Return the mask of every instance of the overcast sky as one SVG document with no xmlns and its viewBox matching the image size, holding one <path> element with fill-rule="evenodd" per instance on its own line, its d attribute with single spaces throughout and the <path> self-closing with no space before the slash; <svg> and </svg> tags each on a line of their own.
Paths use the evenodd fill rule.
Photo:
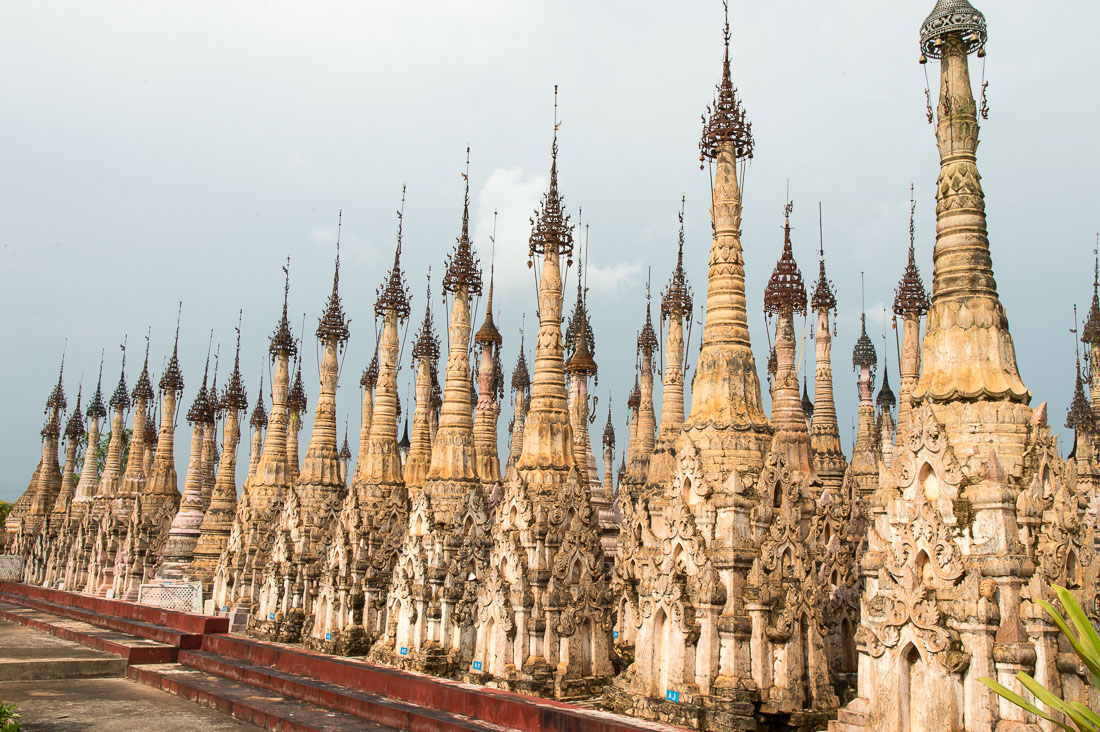
<svg viewBox="0 0 1100 732">
<path fill-rule="evenodd" d="M 281 308 L 283 261 L 292 257 L 290 307 L 296 332 L 307 314 L 304 372 L 311 398 L 301 448 L 307 445 L 317 389 L 316 323 L 331 285 L 337 211 L 344 209 L 342 292 L 352 331 L 338 394 L 339 424 L 349 419 L 354 453 L 359 419 L 359 376 L 374 351 L 373 296 L 392 258 L 401 185 L 407 183 L 404 268 L 414 295 L 410 339 L 423 312 L 426 269 L 433 266 L 433 306 L 443 326 L 438 275 L 459 231 L 465 147 L 471 145 L 472 235 L 486 266 L 494 210 L 498 210 L 497 289 L 506 370 L 516 363 L 521 315 L 534 322 L 534 287 L 526 262 L 529 219 L 548 181 L 553 85 L 560 84 L 560 182 L 568 210 L 591 226 L 591 303 L 600 372 L 597 428 L 613 395 L 620 451 L 626 444 L 624 400 L 633 381 L 635 331 L 643 323 L 647 270 L 658 294 L 674 265 L 680 196 L 687 195 L 685 264 L 699 304 L 705 300 L 709 238 L 709 179 L 697 164 L 700 118 L 721 75 L 720 2 L 353 2 L 8 2 L 0 6 L 0 246 L 0 341 L 5 420 L 0 424 L 0 499 L 15 499 L 25 488 L 39 456 L 43 406 L 68 337 L 65 383 L 71 409 L 80 380 L 92 390 L 102 348 L 106 396 L 118 381 L 120 342 L 129 335 L 128 387 L 138 374 L 146 326 L 152 325 L 151 367 L 157 380 L 171 348 L 178 301 L 184 301 L 180 339 L 185 412 L 198 387 L 211 328 L 222 352 L 221 385 L 231 359 L 237 310 L 243 308 L 242 365 L 252 405 L 262 368 L 269 389 L 266 347 Z M 752 337 L 762 377 L 767 354 L 761 292 L 781 249 L 782 208 L 789 179 L 795 255 L 809 282 L 816 276 L 817 202 L 824 206 L 824 247 L 841 308 L 833 361 L 841 432 L 848 446 L 857 398 L 849 354 L 858 334 L 861 270 L 865 272 L 869 329 L 897 387 L 894 335 L 884 351 L 882 316 L 906 261 L 909 182 L 916 184 L 918 264 L 930 288 L 937 158 L 933 130 L 924 117 L 925 67 L 935 86 L 938 64 L 918 65 L 918 31 L 932 1 L 735 2 L 731 9 L 733 73 L 758 141 L 744 190 L 743 236 Z M 1100 26 L 1096 3 L 986 1 L 990 119 L 982 125 L 980 154 L 994 266 L 1025 382 L 1061 433 L 1073 378 L 1072 305 L 1089 305 L 1095 230 L 1096 119 L 1099 58 L 1080 30 Z M 181 490 L 190 433 L 181 417 L 175 451 Z M 408 346 L 399 378 L 403 402 L 412 407 Z M 242 475 L 247 463 L 247 434 L 238 453 Z M 975 89 L 983 67 L 971 57 Z"/>
</svg>

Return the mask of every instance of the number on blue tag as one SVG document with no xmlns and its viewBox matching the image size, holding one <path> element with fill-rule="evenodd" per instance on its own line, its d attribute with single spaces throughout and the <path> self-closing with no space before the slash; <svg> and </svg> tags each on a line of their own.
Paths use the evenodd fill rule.
<svg viewBox="0 0 1100 732">
<path fill-rule="evenodd" d="M 672 690 L 666 690 L 666 701 L 675 702 L 679 702 L 679 692 Z"/>
<path fill-rule="evenodd" d="M 400 654 L 404 656 L 408 654 L 408 648 L 406 647 L 401 647 L 400 650 Z"/>
<path fill-rule="evenodd" d="M 270 613 L 269 614 L 269 620 L 274 620 L 275 618 L 275 614 L 276 613 L 272 612 Z"/>
<path fill-rule="evenodd" d="M 228 610 L 228 607 L 224 605 L 222 607 L 222 611 L 225 612 L 229 611 Z"/>
<path fill-rule="evenodd" d="M 617 631 L 613 631 L 613 638 L 616 639 L 619 637 L 619 632 Z"/>
<path fill-rule="evenodd" d="M 332 636 L 331 632 L 326 632 L 325 636 L 325 640 L 327 641 L 331 641 L 332 640 Z"/>
<path fill-rule="evenodd" d="M 473 669 L 477 671 L 481 671 L 483 667 L 483 665 L 481 661 L 474 661 L 472 665 Z"/>
</svg>

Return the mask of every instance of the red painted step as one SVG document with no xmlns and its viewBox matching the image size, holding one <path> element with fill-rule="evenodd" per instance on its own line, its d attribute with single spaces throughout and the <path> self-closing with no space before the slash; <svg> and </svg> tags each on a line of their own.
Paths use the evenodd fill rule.
<svg viewBox="0 0 1100 732">
<path fill-rule="evenodd" d="M 100 615 L 126 619 L 172 629 L 186 633 L 199 634 L 228 632 L 229 621 L 227 617 L 187 613 L 89 595 L 46 588 L 20 583 L 0 582 L 0 593 L 55 603 L 92 612 Z"/>
<path fill-rule="evenodd" d="M 126 674 L 129 678 L 217 710 L 254 725 L 277 732 L 398 732 L 392 728 L 349 715 L 331 711 L 319 706 L 270 694 L 258 694 L 254 687 L 209 674 L 177 664 L 130 666 Z"/>
<path fill-rule="evenodd" d="M 645 732 L 677 729 L 545 699 L 442 679 L 351 659 L 331 656 L 294 647 L 261 642 L 235 635 L 218 634 L 204 636 L 202 650 L 206 656 L 217 656 L 244 662 L 254 667 L 267 667 L 287 674 L 372 693 L 424 708 L 440 710 L 475 721 L 528 732 Z M 194 660 L 194 653 L 184 657 Z"/>
<path fill-rule="evenodd" d="M 265 666 L 259 666 L 205 652 L 181 651 L 178 663 L 192 668 L 333 710 L 409 732 L 488 732 L 501 729 L 498 725 L 477 722 L 436 709 L 425 708 L 370 692 L 297 676 Z"/>
<path fill-rule="evenodd" d="M 0 618 L 12 622 L 96 649 L 123 657 L 131 664 L 165 663 L 175 661 L 179 650 L 169 645 L 108 629 L 34 609 L 0 602 Z"/>
<path fill-rule="evenodd" d="M 197 633 L 188 633 L 170 628 L 108 615 L 103 615 L 90 611 L 60 603 L 41 600 L 30 597 L 0 592 L 0 600 L 64 617 L 162 643 L 180 648 L 196 649 L 201 647 L 202 635 Z"/>
</svg>

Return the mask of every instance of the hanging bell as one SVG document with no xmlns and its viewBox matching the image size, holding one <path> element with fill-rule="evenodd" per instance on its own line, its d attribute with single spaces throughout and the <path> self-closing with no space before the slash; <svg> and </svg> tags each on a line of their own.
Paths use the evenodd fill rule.
<svg viewBox="0 0 1100 732">
<path fill-rule="evenodd" d="M 978 49 L 977 53 L 977 57 L 980 58 L 985 58 L 986 54 L 986 50 L 985 50 L 984 46 L 983 46 Z"/>
<path fill-rule="evenodd" d="M 927 63 L 928 59 L 926 55 L 922 53 L 919 59 L 919 63 L 923 65 Z"/>
<path fill-rule="evenodd" d="M 533 262 L 531 258 L 529 258 L 527 264 L 528 268 L 532 268 L 533 266 Z"/>
</svg>

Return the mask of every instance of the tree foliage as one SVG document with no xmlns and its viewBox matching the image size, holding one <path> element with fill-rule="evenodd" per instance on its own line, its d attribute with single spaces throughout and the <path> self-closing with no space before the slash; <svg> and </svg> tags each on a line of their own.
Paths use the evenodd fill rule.
<svg viewBox="0 0 1100 732">
<path fill-rule="evenodd" d="M 1100 732 L 1100 715 L 1080 702 L 1063 700 L 1048 690 L 1027 673 L 1019 672 L 1015 676 L 1027 690 L 1055 714 L 1045 712 L 1023 697 L 988 677 L 978 679 L 999 695 L 1037 717 L 1053 722 L 1067 732 Z M 1068 617 L 1069 623 L 1056 608 L 1042 599 L 1037 600 L 1059 627 L 1088 671 L 1093 687 L 1100 693 L 1100 636 L 1072 594 L 1060 585 L 1052 586 Z M 1069 726 L 1053 715 L 1059 713 L 1075 726 Z"/>
</svg>

